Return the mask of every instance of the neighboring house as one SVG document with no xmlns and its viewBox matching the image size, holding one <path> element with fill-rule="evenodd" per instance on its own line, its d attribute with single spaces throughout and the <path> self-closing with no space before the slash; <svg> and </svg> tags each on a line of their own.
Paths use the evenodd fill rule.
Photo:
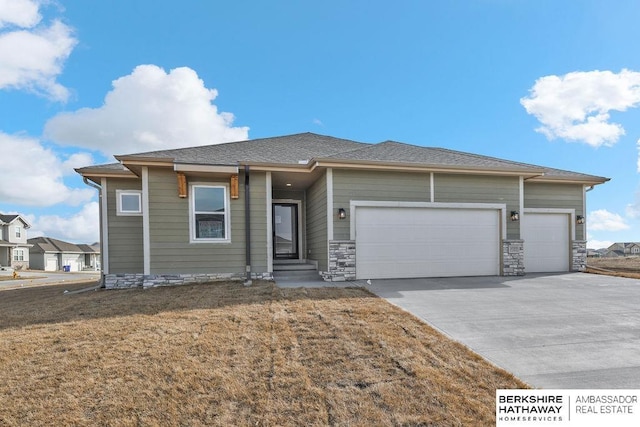
<svg viewBox="0 0 640 427">
<path fill-rule="evenodd" d="M 117 156 L 118 163 L 77 168 L 87 183 L 100 191 L 103 271 L 107 287 L 148 286 L 209 280 L 213 278 L 268 278 L 285 263 L 309 263 L 327 280 L 490 275 L 519 275 L 529 272 L 575 271 L 584 269 L 586 258 L 585 191 L 609 179 L 600 177 L 439 148 L 424 147 L 391 141 L 370 144 L 307 133 L 221 144 Z"/>
<path fill-rule="evenodd" d="M 50 271 L 58 271 L 62 270 L 70 272 L 88 270 L 98 271 L 100 268 L 100 248 L 98 244 L 89 245 L 83 244 L 78 245 L 55 239 L 46 237 L 38 237 L 27 240 L 32 246 L 30 249 L 31 269 Z"/>
<path fill-rule="evenodd" d="M 607 251 L 604 255 L 605 257 L 636 256 L 640 256 L 640 242 L 616 242 L 608 247 Z"/>
<path fill-rule="evenodd" d="M 590 257 L 598 258 L 602 257 L 606 257 L 608 252 L 609 252 L 609 249 L 605 248 L 595 249 L 588 249 L 588 253 L 587 256 Z"/>
<path fill-rule="evenodd" d="M 8 215 L 0 214 L 0 267 L 11 267 L 17 270 L 25 269 L 29 269 L 29 245 L 27 242 L 27 230 L 32 226 L 20 215 Z"/>
</svg>

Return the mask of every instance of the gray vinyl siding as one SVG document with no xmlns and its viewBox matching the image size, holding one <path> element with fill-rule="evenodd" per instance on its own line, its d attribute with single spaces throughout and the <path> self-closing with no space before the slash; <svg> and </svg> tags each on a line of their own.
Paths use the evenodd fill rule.
<svg viewBox="0 0 640 427">
<path fill-rule="evenodd" d="M 585 216 L 583 200 L 584 193 L 582 185 L 578 184 L 537 183 L 529 183 L 525 181 L 524 188 L 524 208 L 575 209 L 575 214 Z M 585 225 L 576 225 L 576 240 L 585 240 Z"/>
<path fill-rule="evenodd" d="M 177 182 L 175 172 L 167 169 L 150 169 L 149 174 L 149 210 L 151 274 L 203 273 L 243 273 L 245 269 L 245 226 L 244 173 L 239 173 L 239 199 L 230 199 L 230 243 L 190 243 L 189 226 L 190 215 L 189 206 L 189 198 L 179 198 L 177 194 Z M 267 272 L 266 173 L 258 172 L 250 175 L 251 233 L 252 272 Z M 214 185 L 218 184 L 229 185 L 229 177 L 222 177 L 218 179 L 206 178 L 189 178 L 188 181 Z"/>
<path fill-rule="evenodd" d="M 143 273 L 143 243 L 142 216 L 116 216 L 116 190 L 141 190 L 141 180 L 137 179 L 115 179 L 111 178 L 107 180 L 107 202 L 109 257 L 109 273 Z"/>
<path fill-rule="evenodd" d="M 327 216 L 327 199 L 326 172 L 307 190 L 306 205 L 306 225 L 307 259 L 318 261 L 318 267 L 319 271 L 327 271 L 328 267 Z"/>
<path fill-rule="evenodd" d="M 335 212 L 334 219 L 334 239 L 339 240 L 350 240 L 350 200 L 371 201 L 405 201 L 430 202 L 430 175 L 421 173 L 341 170 L 333 169 L 333 199 Z M 337 212 L 338 208 L 344 208 L 347 213 L 347 218 L 343 220 L 337 219 Z"/>
<path fill-rule="evenodd" d="M 434 201 L 445 203 L 489 203 L 506 204 L 507 218 L 507 239 L 520 239 L 520 233 L 519 222 L 513 222 L 508 219 L 511 211 L 519 211 L 519 177 L 501 177 L 478 175 L 434 174 Z"/>
</svg>

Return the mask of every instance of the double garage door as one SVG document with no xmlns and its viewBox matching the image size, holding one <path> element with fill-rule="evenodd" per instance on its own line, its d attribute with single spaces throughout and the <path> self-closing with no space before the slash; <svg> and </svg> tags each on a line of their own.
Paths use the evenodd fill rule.
<svg viewBox="0 0 640 427">
<path fill-rule="evenodd" d="M 500 249 L 501 243 L 500 210 L 496 209 L 358 206 L 355 212 L 356 248 L 356 275 L 357 279 L 472 276 L 500 275 Z M 525 273 L 569 271 L 569 214 L 527 213 L 523 218 L 521 226 L 522 237 L 525 241 Z"/>
<path fill-rule="evenodd" d="M 359 279 L 498 275 L 500 264 L 499 260 L 500 246 L 500 210 L 490 209 L 427 208 L 417 207 L 360 207 L 356 209 L 355 225 L 356 231 L 356 274 Z"/>
</svg>

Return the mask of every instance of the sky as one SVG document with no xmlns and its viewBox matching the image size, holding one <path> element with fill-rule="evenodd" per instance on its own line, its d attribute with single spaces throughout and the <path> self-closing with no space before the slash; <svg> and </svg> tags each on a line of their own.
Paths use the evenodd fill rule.
<svg viewBox="0 0 640 427">
<path fill-rule="evenodd" d="M 508 0 L 364 0 L 288 1 L 132 0 L 0 0 L 0 213 L 23 215 L 30 223 L 29 238 L 43 235 L 75 243 L 91 243 L 99 240 L 97 191 L 85 184 L 73 168 L 115 162 L 114 155 L 309 132 L 372 143 L 393 140 L 423 146 L 441 147 L 612 178 L 587 193 L 587 246 L 598 249 L 620 241 L 640 241 L 640 2 L 633 0 L 604 1 Z"/>
</svg>

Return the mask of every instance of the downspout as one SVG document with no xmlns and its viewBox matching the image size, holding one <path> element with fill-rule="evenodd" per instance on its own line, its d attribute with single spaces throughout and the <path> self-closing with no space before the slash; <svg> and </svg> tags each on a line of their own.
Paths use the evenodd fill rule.
<svg viewBox="0 0 640 427">
<path fill-rule="evenodd" d="M 244 190 L 245 196 L 245 266 L 246 277 L 244 285 L 249 287 L 252 283 L 251 276 L 251 248 L 250 215 L 250 166 L 246 164 L 244 168 L 245 174 Z"/>
<path fill-rule="evenodd" d="M 99 199 L 99 234 L 100 242 L 101 256 L 105 253 L 103 245 L 103 230 L 102 223 L 103 225 L 102 208 L 102 187 L 89 181 L 86 177 L 83 176 L 83 182 L 87 185 L 97 190 Z M 104 265 L 101 259 L 100 266 L 100 276 L 101 278 L 100 283 L 100 287 L 105 287 L 103 268 Z"/>
</svg>

